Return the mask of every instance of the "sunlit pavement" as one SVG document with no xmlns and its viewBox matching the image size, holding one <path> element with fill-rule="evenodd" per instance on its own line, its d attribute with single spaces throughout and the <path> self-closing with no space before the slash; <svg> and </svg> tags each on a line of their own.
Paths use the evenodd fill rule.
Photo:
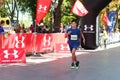
<svg viewBox="0 0 120 80">
<path fill-rule="evenodd" d="M 69 53 L 49 53 L 45 54 L 40 54 L 40 56 L 33 56 L 27 57 L 27 63 L 35 63 L 33 64 L 38 63 L 39 64 L 40 63 L 52 61 L 60 58 L 71 57 L 71 54 Z M 98 47 L 97 49 L 93 50 L 86 50 L 81 48 L 78 50 L 77 50 L 76 54 L 78 55 L 85 54 L 89 54 L 89 52 L 92 52 L 105 50 L 119 46 L 120 46 L 120 43 L 113 43 L 115 44 L 110 44 L 106 46 L 108 47 L 104 48 L 104 46 Z"/>
<path fill-rule="evenodd" d="M 71 59 L 71 55 L 69 54 L 52 53 L 44 54 L 40 56 L 33 56 L 27 57 L 27 63 L 25 64 L 1 64 L 0 67 L 0 80 L 120 80 L 120 75 L 119 77 L 120 69 L 120 53 L 119 55 L 120 49 L 120 43 L 115 43 L 117 44 L 112 44 L 108 45 L 106 49 L 102 48 L 99 48 L 95 50 L 83 50 L 85 49 L 79 50 L 77 52 L 77 57 L 80 62 L 80 69 L 78 70 L 72 70 L 70 69 Z"/>
<path fill-rule="evenodd" d="M 44 54 L 39 54 L 38 56 L 36 55 L 37 56 L 32 56 L 26 57 L 26 64 L 20 64 L 22 63 L 18 64 L 20 63 L 12 64 L 10 64 L 6 66 L 17 65 L 22 65 L 35 64 L 40 64 L 41 63 L 53 61 L 58 59 L 67 57 L 71 57 L 71 54 L 69 53 L 46 53 Z M 77 50 L 76 54 L 78 55 L 85 54 L 89 54 L 91 52 L 100 51 L 105 50 L 116 47 L 120 46 L 120 43 L 113 43 L 115 44 L 110 44 L 106 46 L 108 47 L 104 48 L 104 46 L 98 47 L 97 49 L 93 50 L 88 50 L 81 48 L 78 50 Z M 7 64 L 1 64 L 5 66 Z"/>
</svg>

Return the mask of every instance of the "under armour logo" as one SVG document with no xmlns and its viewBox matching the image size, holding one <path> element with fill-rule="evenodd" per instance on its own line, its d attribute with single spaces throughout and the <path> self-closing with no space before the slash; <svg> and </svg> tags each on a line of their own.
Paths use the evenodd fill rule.
<svg viewBox="0 0 120 80">
<path fill-rule="evenodd" d="M 13 58 L 18 58 L 19 57 L 17 53 L 19 52 L 16 50 L 15 49 L 13 53 L 9 53 L 8 50 L 4 50 L 4 55 L 5 53 L 4 58 L 8 59 L 9 57 L 9 55 L 13 55 L 15 57 Z"/>
<path fill-rule="evenodd" d="M 64 50 L 67 48 L 67 50 L 69 50 L 69 46 L 68 45 L 66 46 L 63 44 L 60 45 L 61 48 L 59 49 Z"/>
<path fill-rule="evenodd" d="M 46 34 L 45 35 L 43 39 L 44 40 L 44 46 L 46 46 L 46 43 L 49 47 L 51 43 L 51 37 L 49 36 L 47 37 Z M 48 39 L 47 39 L 48 38 Z M 48 44 L 47 43 L 48 43 Z"/>
<path fill-rule="evenodd" d="M 18 48 L 19 48 L 18 44 L 21 44 L 21 48 L 25 47 L 24 41 L 25 37 L 24 39 L 23 35 L 21 40 L 18 40 L 18 35 L 16 38 L 15 36 L 16 43 L 15 47 Z"/>
<path fill-rule="evenodd" d="M 46 14 L 47 6 L 39 5 L 39 6 L 38 10 L 42 12 L 45 12 Z"/>
<path fill-rule="evenodd" d="M 84 30 L 87 31 L 93 31 L 94 30 L 93 27 L 95 26 L 91 25 L 91 26 L 84 25 Z"/>
<path fill-rule="evenodd" d="M 44 38 L 43 36 L 43 42 L 44 40 L 43 44 L 44 48 L 43 46 L 42 50 L 52 50 L 51 44 L 51 40 L 52 40 L 51 36 L 45 34 Z"/>
<path fill-rule="evenodd" d="M 9 54 L 7 50 L 5 50 L 4 53 L 4 55 L 5 53 L 4 58 L 8 58 Z"/>
</svg>

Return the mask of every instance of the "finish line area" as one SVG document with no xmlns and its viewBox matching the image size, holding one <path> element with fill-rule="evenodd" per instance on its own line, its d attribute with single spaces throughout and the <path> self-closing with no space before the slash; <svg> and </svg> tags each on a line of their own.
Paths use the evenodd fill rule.
<svg viewBox="0 0 120 80">
<path fill-rule="evenodd" d="M 38 54 L 40 55 L 26 57 L 26 63 L 15 63 L 5 64 L 1 64 L 0 67 L 4 67 L 15 66 L 27 66 L 33 64 L 39 64 L 53 61 L 64 58 L 68 58 L 72 56 L 71 55 L 70 53 L 49 53 L 45 54 Z M 106 49 L 99 47 L 97 49 L 93 50 L 86 50 L 81 48 L 81 50 L 77 50 L 76 54 L 77 56 L 82 55 L 92 54 L 93 51 L 93 53 L 97 51 L 101 51 L 113 48 L 120 46 L 120 42 L 116 43 L 107 45 L 107 48 Z"/>
</svg>

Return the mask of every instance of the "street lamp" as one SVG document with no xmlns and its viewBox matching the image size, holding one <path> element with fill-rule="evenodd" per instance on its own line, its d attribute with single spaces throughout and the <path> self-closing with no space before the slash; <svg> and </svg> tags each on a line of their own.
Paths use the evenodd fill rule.
<svg viewBox="0 0 120 80">
<path fill-rule="evenodd" d="M 53 23 L 54 15 L 55 8 L 57 8 L 58 4 L 58 0 L 52 0 L 52 3 L 50 13 L 50 31 L 53 32 L 53 28 L 54 22 Z"/>
</svg>

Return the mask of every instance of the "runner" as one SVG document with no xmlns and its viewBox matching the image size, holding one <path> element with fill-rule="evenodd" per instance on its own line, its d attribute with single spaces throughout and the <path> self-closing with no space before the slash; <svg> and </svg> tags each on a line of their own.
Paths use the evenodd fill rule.
<svg viewBox="0 0 120 80">
<path fill-rule="evenodd" d="M 80 42 L 82 36 L 83 42 L 85 45 L 85 39 L 81 31 L 79 31 L 81 30 L 77 28 L 77 24 L 74 19 L 71 24 L 71 28 L 67 30 L 66 35 L 64 36 L 68 37 L 68 42 L 72 56 L 72 60 L 71 69 L 79 69 L 79 62 L 76 57 L 76 54 L 75 53 L 77 49 L 80 45 L 81 40 Z"/>
</svg>

